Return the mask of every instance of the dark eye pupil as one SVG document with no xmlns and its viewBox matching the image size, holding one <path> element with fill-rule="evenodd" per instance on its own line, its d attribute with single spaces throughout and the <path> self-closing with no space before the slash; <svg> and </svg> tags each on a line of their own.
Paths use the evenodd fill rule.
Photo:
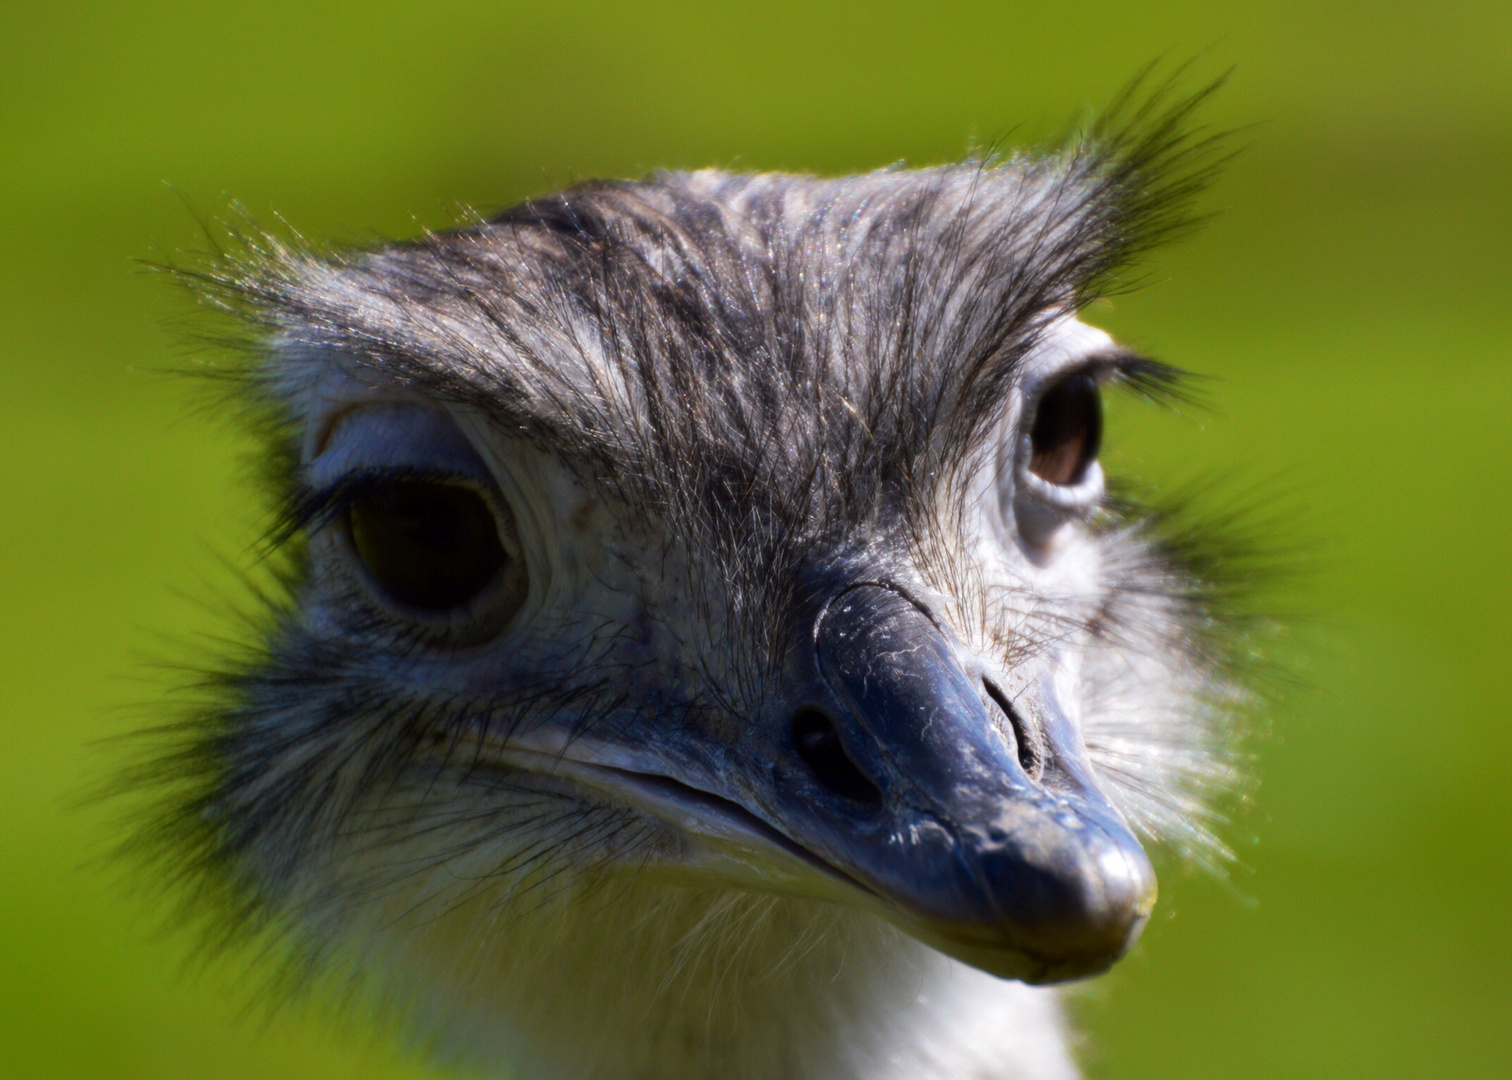
<svg viewBox="0 0 1512 1080">
<path fill-rule="evenodd" d="M 378 585 L 394 600 L 418 608 L 438 611 L 457 607 L 479 594 L 499 573 L 509 559 L 501 543 L 494 514 L 482 495 L 468 488 L 439 482 L 412 481 L 354 499 L 347 510 L 350 534 L 357 553 Z"/>
<path fill-rule="evenodd" d="M 1031 433 L 1030 472 L 1051 483 L 1065 485 L 1079 482 L 1099 451 L 1102 425 L 1100 394 L 1095 380 L 1087 375 L 1072 375 L 1045 391 L 1039 402 Z"/>
</svg>

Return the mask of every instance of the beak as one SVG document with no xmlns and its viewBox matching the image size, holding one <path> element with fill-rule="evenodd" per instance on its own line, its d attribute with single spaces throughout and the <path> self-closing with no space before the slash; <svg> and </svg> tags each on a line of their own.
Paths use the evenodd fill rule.
<svg viewBox="0 0 1512 1080">
<path fill-rule="evenodd" d="M 1135 837 L 1093 781 L 1079 733 L 1058 703 L 1048 677 L 1031 686 L 1012 707 L 993 698 L 961 664 L 957 650 L 924 611 L 893 588 L 859 584 L 834 597 L 814 623 L 811 700 L 794 711 L 784 745 L 775 753 L 763 815 L 798 844 L 862 887 L 881 914 L 944 952 L 992 973 L 1040 984 L 1103 972 L 1134 943 L 1154 904 L 1156 887 L 1152 866 Z"/>
</svg>

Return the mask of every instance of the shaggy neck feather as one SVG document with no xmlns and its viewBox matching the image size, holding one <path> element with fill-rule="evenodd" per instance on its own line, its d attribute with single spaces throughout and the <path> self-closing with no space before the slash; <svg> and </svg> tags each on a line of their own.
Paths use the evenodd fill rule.
<svg viewBox="0 0 1512 1080">
<path fill-rule="evenodd" d="M 481 900 L 460 905 L 438 920 L 402 932 L 357 928 L 357 941 L 375 934 L 391 951 L 383 965 L 391 987 L 416 1007 L 417 1034 L 443 1057 L 478 1068 L 483 1075 L 542 1080 L 1072 1080 L 1079 1075 L 1068 1053 L 1066 1028 L 1055 992 L 994 978 L 945 957 L 863 912 L 818 902 L 739 892 L 697 890 L 634 879 L 604 882 L 587 892 L 546 900 L 520 915 L 518 897 L 505 913 Z"/>
</svg>

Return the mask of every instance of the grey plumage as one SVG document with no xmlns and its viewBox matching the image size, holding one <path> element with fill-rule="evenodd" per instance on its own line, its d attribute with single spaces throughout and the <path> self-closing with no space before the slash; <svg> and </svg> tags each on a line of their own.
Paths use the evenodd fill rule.
<svg viewBox="0 0 1512 1080">
<path fill-rule="evenodd" d="M 1072 375 L 1161 394 L 1176 375 L 1073 321 L 1075 311 L 1124 283 L 1136 257 L 1190 223 L 1189 203 L 1215 167 L 1216 143 L 1187 131 L 1196 103 L 1164 89 L 1128 98 L 1062 151 L 836 179 L 701 172 L 581 186 L 439 236 L 334 256 L 259 234 L 186 277 L 253 327 L 256 349 L 240 384 L 270 446 L 289 576 L 257 649 L 214 679 L 214 705 L 182 727 L 155 776 L 169 794 L 153 840 L 217 920 L 285 936 L 310 969 L 354 972 L 449 1055 L 559 1077 L 1070 1076 L 1051 993 L 996 980 L 908 936 L 1000 973 L 1048 982 L 1102 968 L 1132 941 L 1154 895 L 1132 861 L 1071 924 L 1009 912 L 1002 940 L 961 943 L 930 889 L 889 908 L 891 863 L 845 854 L 846 832 L 934 797 L 877 730 L 846 667 L 837 596 L 874 606 L 880 623 L 922 638 L 974 687 L 1033 802 L 1064 814 L 1103 796 L 1140 835 L 1209 862 L 1221 858 L 1210 800 L 1232 781 L 1230 716 L 1237 700 L 1209 574 L 1194 575 L 1140 510 L 1105 502 L 1095 461 L 1061 484 L 1031 470 L 1037 404 Z M 397 602 L 376 581 L 350 517 L 378 486 L 425 482 L 465 489 L 495 514 L 507 569 L 445 611 Z M 822 712 L 811 756 L 782 757 L 809 700 Z M 1018 894 L 993 878 L 986 895 L 1004 911 Z"/>
</svg>

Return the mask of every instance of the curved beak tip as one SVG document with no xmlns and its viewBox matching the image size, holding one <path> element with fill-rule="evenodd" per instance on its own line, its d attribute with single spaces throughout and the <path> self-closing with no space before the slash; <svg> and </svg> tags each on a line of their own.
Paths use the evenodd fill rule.
<svg viewBox="0 0 1512 1080">
<path fill-rule="evenodd" d="M 1034 983 L 1053 983 L 1094 975 L 1105 971 L 1135 944 L 1154 906 L 1158 889 L 1152 865 L 1131 835 L 1113 840 L 1099 851 L 1064 852 L 1046 865 L 1035 866 L 1032 861 L 1014 860 L 1016 865 L 1003 867 L 994 899 L 1002 920 L 1006 950 L 1023 958 L 1017 962 L 1004 958 L 1010 975 Z"/>
<path fill-rule="evenodd" d="M 1153 867 L 1134 835 L 1119 821 L 1088 806 L 1073 824 L 1063 816 L 1039 813 L 1034 806 L 1016 806 L 1014 826 L 950 830 L 951 841 L 937 849 L 928 870 L 902 882 L 898 894 L 908 922 L 941 951 L 994 974 L 1037 984 L 1060 982 L 1100 974 L 1135 944 L 1156 903 L 1157 885 Z"/>
</svg>

